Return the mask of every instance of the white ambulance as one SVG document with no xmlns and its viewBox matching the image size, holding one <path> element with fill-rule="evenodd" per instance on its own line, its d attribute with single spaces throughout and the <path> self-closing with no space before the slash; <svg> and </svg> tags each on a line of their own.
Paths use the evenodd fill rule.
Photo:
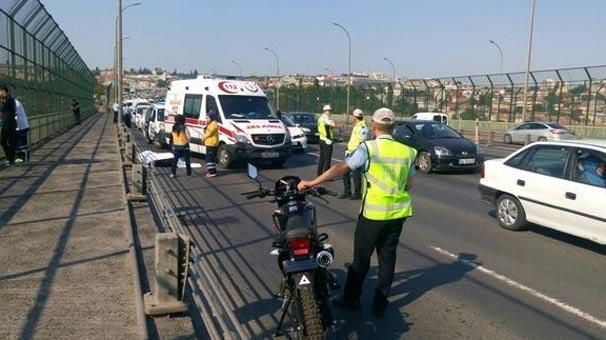
<svg viewBox="0 0 606 340">
<path fill-rule="evenodd" d="M 195 79 L 174 81 L 170 83 L 165 102 L 165 136 L 169 136 L 175 121 L 175 115 L 185 115 L 187 130 L 190 136 L 190 151 L 205 154 L 203 139 L 207 113 L 212 111 L 216 113 L 219 126 L 219 133 L 220 145 L 218 153 L 219 164 L 223 167 L 228 167 L 237 162 L 268 160 L 276 166 L 282 166 L 290 154 L 291 139 L 288 130 L 278 118 L 274 109 L 261 89 L 256 83 L 247 81 L 211 78 L 206 76 L 199 76 Z"/>
</svg>

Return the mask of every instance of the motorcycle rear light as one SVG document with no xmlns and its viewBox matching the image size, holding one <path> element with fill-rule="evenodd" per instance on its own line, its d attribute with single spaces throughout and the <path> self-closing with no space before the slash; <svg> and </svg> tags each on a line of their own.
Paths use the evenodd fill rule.
<svg viewBox="0 0 606 340">
<path fill-rule="evenodd" d="M 288 245 L 291 250 L 292 250 L 294 255 L 296 256 L 303 255 L 308 255 L 310 251 L 311 246 L 311 242 L 309 239 L 305 238 L 301 238 L 297 239 L 294 239 L 290 241 L 289 241 Z"/>
</svg>

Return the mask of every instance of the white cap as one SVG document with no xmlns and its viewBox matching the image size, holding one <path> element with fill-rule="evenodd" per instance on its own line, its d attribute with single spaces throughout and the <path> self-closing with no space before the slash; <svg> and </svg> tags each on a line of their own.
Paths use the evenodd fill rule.
<svg viewBox="0 0 606 340">
<path fill-rule="evenodd" d="M 323 111 L 332 111 L 332 110 L 331 106 L 327 104 L 328 105 L 324 105 L 323 107 Z"/>
<path fill-rule="evenodd" d="M 352 113 L 353 116 L 360 118 L 363 116 L 363 111 L 360 109 L 356 108 Z"/>
<path fill-rule="evenodd" d="M 380 124 L 393 124 L 395 120 L 395 116 L 392 110 L 388 108 L 382 107 L 384 108 L 377 109 L 374 113 L 372 117 L 373 121 Z"/>
</svg>

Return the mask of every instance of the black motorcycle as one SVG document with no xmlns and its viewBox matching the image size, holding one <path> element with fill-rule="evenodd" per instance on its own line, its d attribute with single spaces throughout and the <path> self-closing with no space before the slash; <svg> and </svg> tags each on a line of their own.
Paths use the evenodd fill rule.
<svg viewBox="0 0 606 340">
<path fill-rule="evenodd" d="M 297 186 L 301 179 L 295 176 L 286 176 L 277 181 L 273 190 L 265 189 L 257 179 L 257 168 L 248 164 L 248 176 L 259 183 L 259 190 L 243 193 L 247 199 L 273 197 L 271 203 L 277 203 L 278 208 L 271 214 L 278 238 L 272 244 L 274 250 L 270 253 L 278 258 L 278 264 L 283 274 L 280 291 L 276 296 L 282 299 L 282 313 L 274 336 L 280 336 L 286 334 L 282 329 L 286 315 L 289 315 L 292 325 L 291 331 L 300 339 L 325 339 L 327 331 L 333 324 L 330 302 L 330 289 L 339 286 L 327 270 L 334 258 L 334 252 L 330 244 L 326 243 L 328 235 L 324 233 L 318 233 L 316 219 L 316 210 L 314 205 L 306 200 L 307 196 L 317 197 L 327 202 L 322 195 L 337 195 L 323 188 L 298 191 Z"/>
</svg>

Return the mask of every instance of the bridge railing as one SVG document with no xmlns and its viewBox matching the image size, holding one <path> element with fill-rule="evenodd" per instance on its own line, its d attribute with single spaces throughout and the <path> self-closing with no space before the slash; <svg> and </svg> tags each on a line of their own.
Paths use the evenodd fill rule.
<svg viewBox="0 0 606 340">
<path fill-rule="evenodd" d="M 96 80 L 66 35 L 39 0 L 1 0 L 0 8 L 0 84 L 8 86 L 13 96 L 21 102 L 26 110 L 30 124 L 30 144 L 35 144 L 68 127 L 73 123 L 73 115 L 69 111 L 72 98 L 80 103 L 83 119 L 95 111 L 93 95 Z M 4 156 L 0 150 L 0 157 Z"/>
</svg>

